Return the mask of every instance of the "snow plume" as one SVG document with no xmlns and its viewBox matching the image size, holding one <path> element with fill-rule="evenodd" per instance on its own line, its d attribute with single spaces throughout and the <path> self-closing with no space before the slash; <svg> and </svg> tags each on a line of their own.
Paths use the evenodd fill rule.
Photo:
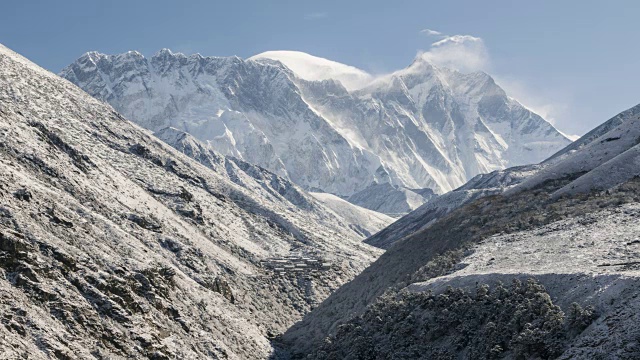
<svg viewBox="0 0 640 360">
<path fill-rule="evenodd" d="M 564 119 L 570 118 L 571 114 L 570 107 L 565 103 L 557 99 L 566 99 L 568 95 L 556 89 L 540 88 L 533 87 L 512 75 L 495 75 L 495 80 L 505 91 L 520 102 L 524 106 L 542 117 L 555 126 L 561 125 Z M 565 134 L 570 140 L 574 140 L 580 135 L 570 134 Z"/>
<path fill-rule="evenodd" d="M 481 38 L 468 35 L 444 35 L 444 38 L 436 42 L 432 43 L 430 49 L 420 54 L 423 58 L 439 66 L 446 67 L 458 70 L 462 72 L 470 72 L 482 70 L 487 70 L 490 62 L 489 54 L 484 42 Z M 429 35 L 435 36 L 439 32 L 432 30 L 426 29 L 422 31 Z"/>
</svg>

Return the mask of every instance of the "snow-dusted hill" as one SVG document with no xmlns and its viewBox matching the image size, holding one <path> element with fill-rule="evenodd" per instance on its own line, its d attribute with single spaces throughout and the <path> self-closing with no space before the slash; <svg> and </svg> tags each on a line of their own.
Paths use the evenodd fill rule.
<svg viewBox="0 0 640 360">
<path fill-rule="evenodd" d="M 207 151 L 185 134 L 168 128 L 157 135 L 175 146 L 176 150 L 67 81 L 47 72 L 0 44 L 0 340 L 0 358 L 155 358 L 221 358 L 240 359 L 267 358 L 273 350 L 268 340 L 287 328 L 343 283 L 357 274 L 381 252 L 360 241 L 362 234 L 290 182 L 256 166 Z M 274 258 L 287 258 L 296 270 L 276 272 Z M 320 266 L 302 268 L 304 261 Z"/>
<path fill-rule="evenodd" d="M 540 164 L 517 167 L 478 176 L 459 189 L 437 197 L 368 240 L 388 249 L 381 257 L 353 280 L 340 288 L 282 337 L 282 346 L 296 356 L 318 359 L 361 358 L 484 358 L 635 359 L 640 357 L 637 323 L 640 318 L 640 303 L 637 290 L 640 283 L 640 242 L 638 238 L 640 211 L 639 111 L 637 106 L 620 114 Z"/>
<path fill-rule="evenodd" d="M 433 198 L 415 210 L 404 216 L 381 231 L 366 239 L 366 243 L 380 248 L 387 249 L 396 242 L 417 231 L 426 229 L 438 220 L 456 209 L 477 199 L 487 196 L 499 194 L 519 183 L 539 170 L 540 165 L 525 165 L 476 176 L 465 185 L 452 191 Z"/>
<path fill-rule="evenodd" d="M 571 142 L 546 121 L 511 98 L 485 73 L 465 74 L 435 66 L 421 55 L 407 68 L 385 76 L 373 77 L 358 69 L 302 53 L 281 51 L 263 53 L 247 60 L 173 53 L 165 49 L 148 59 L 136 52 L 113 55 L 87 53 L 62 71 L 61 75 L 97 98 L 107 101 L 123 114 L 145 128 L 156 131 L 170 126 L 189 133 L 220 152 L 266 168 L 308 190 L 327 192 L 345 198 L 381 184 L 388 184 L 389 197 L 397 201 L 391 209 L 376 207 L 376 202 L 359 201 L 358 205 L 392 214 L 410 211 L 428 199 L 421 189 L 429 189 L 438 194 L 457 188 L 476 175 L 516 165 L 539 162 Z"/>
<path fill-rule="evenodd" d="M 535 187 L 544 182 L 571 177 L 573 181 L 557 191 L 553 196 L 558 196 L 595 190 L 605 190 L 611 188 L 632 178 L 640 175 L 640 105 L 630 109 L 608 121 L 602 129 L 609 130 L 597 136 L 591 133 L 586 135 L 592 140 L 553 158 L 551 164 L 508 191 L 507 195 Z"/>
</svg>

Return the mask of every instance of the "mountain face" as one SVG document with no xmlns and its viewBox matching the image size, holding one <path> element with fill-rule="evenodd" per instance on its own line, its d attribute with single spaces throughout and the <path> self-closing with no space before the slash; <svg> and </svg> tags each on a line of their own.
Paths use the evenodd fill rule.
<svg viewBox="0 0 640 360">
<path fill-rule="evenodd" d="M 393 215 L 415 209 L 430 198 L 430 192 L 440 194 L 459 187 L 475 175 L 522 164 L 539 162 L 571 142 L 543 119 L 511 98 L 485 73 L 464 74 L 445 68 L 438 68 L 420 56 L 407 68 L 385 76 L 375 77 L 355 68 L 296 52 L 269 52 L 247 59 L 175 54 L 165 49 L 148 59 L 136 52 L 114 55 L 87 53 L 62 71 L 61 75 L 97 98 L 108 102 L 117 110 L 143 127 L 156 132 L 169 126 L 187 132 L 217 151 L 265 168 L 309 190 L 334 194 L 367 208 Z M 388 197 L 389 208 L 364 198 L 373 193 L 381 198 Z"/>
<path fill-rule="evenodd" d="M 241 359 L 266 358 L 273 352 L 269 339 L 284 331 L 336 288 L 353 277 L 381 253 L 360 241 L 364 230 L 343 222 L 337 214 L 290 182 L 262 168 L 212 152 L 185 133 L 166 128 L 157 134 L 175 149 L 124 118 L 110 106 L 91 97 L 75 85 L 48 72 L 0 45 L 0 334 L 0 355 L 7 358 L 57 358 L 74 359 L 97 358 L 218 358 Z"/>
<path fill-rule="evenodd" d="M 638 322 L 640 311 L 637 289 L 640 284 L 638 221 L 640 214 L 640 109 L 639 105 L 613 118 L 540 164 L 513 168 L 478 176 L 459 189 L 437 197 L 368 240 L 388 248 L 381 257 L 353 280 L 340 288 L 302 320 L 287 331 L 280 341 L 291 357 L 316 359 L 398 358 L 409 359 L 438 358 L 528 358 L 589 359 L 596 358 L 635 359 L 640 357 Z"/>
<path fill-rule="evenodd" d="M 154 135 L 184 154 L 192 158 L 231 181 L 255 194 L 253 198 L 265 202 L 274 202 L 297 208 L 314 216 L 321 218 L 326 225 L 335 227 L 337 232 L 346 232 L 351 237 L 356 237 L 366 238 L 376 233 L 394 221 L 395 219 L 385 215 L 347 202 L 330 194 L 322 193 L 308 193 L 290 181 L 256 165 L 251 164 L 233 157 L 221 155 L 193 137 L 188 133 L 170 127 L 157 131 Z M 352 229 L 351 233 L 345 229 Z"/>
</svg>

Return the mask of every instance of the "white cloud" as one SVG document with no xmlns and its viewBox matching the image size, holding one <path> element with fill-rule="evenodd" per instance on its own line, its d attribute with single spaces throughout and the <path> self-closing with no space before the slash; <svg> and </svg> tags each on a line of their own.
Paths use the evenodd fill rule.
<svg viewBox="0 0 640 360">
<path fill-rule="evenodd" d="M 435 30 L 429 29 L 424 29 L 419 32 L 428 36 L 440 36 L 444 35 L 440 32 Z"/>
<path fill-rule="evenodd" d="M 430 49 L 420 55 L 427 60 L 437 65 L 452 68 L 464 72 L 470 72 L 482 70 L 488 70 L 490 63 L 489 52 L 481 38 L 468 35 L 457 35 L 447 36 L 446 34 L 444 38 L 432 44 Z"/>
<path fill-rule="evenodd" d="M 454 35 L 450 36 L 447 36 L 443 39 L 433 43 L 431 47 L 440 47 L 454 44 L 458 45 L 470 42 L 475 43 L 483 43 L 482 39 L 480 38 L 469 35 Z"/>
<path fill-rule="evenodd" d="M 329 16 L 327 12 L 312 12 L 314 13 L 309 13 L 304 15 L 304 18 L 307 20 L 314 20 L 323 19 Z"/>
</svg>

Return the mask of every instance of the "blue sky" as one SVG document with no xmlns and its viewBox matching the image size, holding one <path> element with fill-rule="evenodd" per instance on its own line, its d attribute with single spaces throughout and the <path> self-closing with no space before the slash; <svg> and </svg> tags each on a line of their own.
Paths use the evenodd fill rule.
<svg viewBox="0 0 640 360">
<path fill-rule="evenodd" d="M 384 73 L 408 66 L 418 52 L 435 50 L 431 44 L 454 35 L 467 35 L 458 39 L 470 40 L 453 50 L 459 65 L 486 70 L 513 96 L 551 121 L 567 134 L 582 134 L 617 113 L 640 102 L 640 48 L 639 1 L 439 1 L 302 1 L 165 1 L 107 0 L 25 1 L 4 1 L 0 15 L 0 42 L 55 73 L 86 51 L 95 50 L 106 53 L 117 53 L 135 49 L 148 56 L 165 47 L 177 51 L 207 55 L 247 57 L 268 50 L 299 50 L 358 67 L 373 73 Z M 429 33 L 426 28 L 442 34 Z"/>
</svg>

